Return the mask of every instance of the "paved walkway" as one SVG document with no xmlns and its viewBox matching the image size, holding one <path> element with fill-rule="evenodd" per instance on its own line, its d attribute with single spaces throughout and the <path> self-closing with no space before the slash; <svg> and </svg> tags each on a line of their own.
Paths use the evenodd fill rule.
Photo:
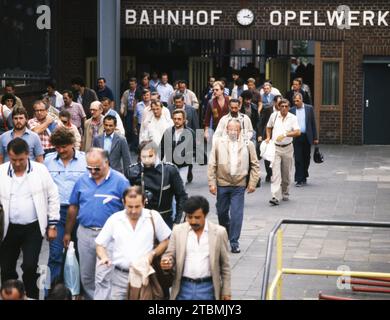
<svg viewBox="0 0 390 320">
<path fill-rule="evenodd" d="M 325 157 L 325 162 L 321 165 L 312 163 L 308 185 L 301 188 L 291 187 L 290 201 L 281 203 L 279 207 L 270 207 L 268 203 L 270 196 L 270 185 L 265 183 L 254 193 L 246 197 L 243 228 L 240 242 L 242 253 L 231 255 L 233 299 L 259 299 L 263 272 L 266 242 L 268 234 L 276 222 L 281 218 L 381 221 L 389 221 L 390 211 L 390 146 L 322 146 L 321 150 Z M 301 226 L 294 225 L 284 228 L 284 267 L 307 268 L 336 269 L 341 266 L 347 266 L 352 270 L 367 271 L 390 272 L 390 230 L 374 230 L 370 228 L 356 228 Z M 336 277 L 286 276 L 284 282 L 283 299 L 316 299 L 320 290 L 324 293 L 365 299 L 380 298 L 390 298 L 390 296 L 367 294 L 352 294 L 350 290 L 338 290 Z M 194 166 L 194 182 L 187 186 L 190 195 L 200 194 L 205 196 L 210 200 L 211 206 L 210 219 L 216 222 L 215 198 L 208 192 L 206 170 L 206 166 Z M 41 261 L 44 262 L 48 255 L 47 245 L 42 250 Z M 262 162 L 262 180 L 265 181 L 264 166 Z"/>
</svg>

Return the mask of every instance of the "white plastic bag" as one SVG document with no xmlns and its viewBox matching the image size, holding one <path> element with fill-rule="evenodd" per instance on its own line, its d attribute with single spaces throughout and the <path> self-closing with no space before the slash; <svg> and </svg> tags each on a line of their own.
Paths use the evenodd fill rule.
<svg viewBox="0 0 390 320">
<path fill-rule="evenodd" d="M 74 245 L 74 241 L 70 241 L 65 260 L 64 271 L 64 281 L 65 285 L 71 292 L 73 296 L 80 295 L 80 269 L 75 252 Z"/>
<path fill-rule="evenodd" d="M 275 145 L 273 141 L 271 139 L 268 144 L 264 141 L 261 143 L 260 148 L 260 156 L 264 159 L 268 161 L 273 162 L 275 157 Z"/>
</svg>

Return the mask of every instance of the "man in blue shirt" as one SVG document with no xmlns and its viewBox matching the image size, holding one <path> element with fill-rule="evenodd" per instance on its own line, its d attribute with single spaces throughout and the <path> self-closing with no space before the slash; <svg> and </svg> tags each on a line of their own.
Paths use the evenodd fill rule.
<svg viewBox="0 0 390 320">
<path fill-rule="evenodd" d="M 27 128 L 27 124 L 28 116 L 26 109 L 22 107 L 18 107 L 13 110 L 12 114 L 12 118 L 14 129 L 8 131 L 4 133 L 0 136 L 0 164 L 9 161 L 7 150 L 8 143 L 15 138 L 19 137 L 26 141 L 29 147 L 29 159 L 34 160 L 38 162 L 43 162 L 43 158 L 44 152 L 40 139 L 38 135 Z"/>
<path fill-rule="evenodd" d="M 65 229 L 64 242 L 66 248 L 70 241 L 72 232 L 76 223 L 76 216 L 79 223 L 77 232 L 78 246 L 80 261 L 81 280 L 85 293 L 85 299 L 109 299 L 110 295 L 110 281 L 111 269 L 104 266 L 96 265 L 96 251 L 95 240 L 108 218 L 114 213 L 124 209 L 122 201 L 123 192 L 129 187 L 129 182 L 121 173 L 110 169 L 107 153 L 103 149 L 93 148 L 86 155 L 88 173 L 86 173 L 79 178 L 72 191 L 69 201 L 69 207 Z"/>
<path fill-rule="evenodd" d="M 114 102 L 114 96 L 112 91 L 106 84 L 106 79 L 102 77 L 97 80 L 97 88 L 96 93 L 99 100 L 100 101 L 102 101 L 104 97 L 108 98 L 110 99 L 112 103 L 111 107 L 114 107 L 115 103 Z"/>
<path fill-rule="evenodd" d="M 50 243 L 49 258 L 48 265 L 50 269 L 51 281 L 52 284 L 60 276 L 63 263 L 63 239 L 65 231 L 65 226 L 67 213 L 69 206 L 69 199 L 74 186 L 76 182 L 86 171 L 87 163 L 83 152 L 76 151 L 74 147 L 75 139 L 73 132 L 64 127 L 59 127 L 51 134 L 50 141 L 57 152 L 48 154 L 44 162 L 58 188 L 60 197 L 60 221 L 57 225 L 57 238 Z M 77 244 L 74 231 L 72 237 L 74 242 Z"/>
</svg>

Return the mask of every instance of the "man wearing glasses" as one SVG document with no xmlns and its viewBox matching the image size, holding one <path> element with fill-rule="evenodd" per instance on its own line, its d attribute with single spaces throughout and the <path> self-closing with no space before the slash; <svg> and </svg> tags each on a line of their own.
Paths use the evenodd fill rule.
<svg viewBox="0 0 390 320">
<path fill-rule="evenodd" d="M 116 171 L 111 169 L 109 165 L 107 152 L 99 148 L 91 148 L 86 157 L 88 173 L 83 174 L 76 183 L 70 196 L 69 205 L 65 229 L 64 242 L 64 246 L 68 247 L 77 218 L 79 225 L 77 232 L 78 246 L 80 261 L 81 280 L 85 293 L 85 298 L 89 300 L 93 299 L 102 300 L 109 299 L 111 294 L 110 289 L 110 285 L 111 269 L 103 266 L 96 266 L 96 252 L 95 239 L 99 234 L 108 218 L 114 213 L 123 209 L 122 197 L 123 193 L 129 186 L 129 182 L 123 175 Z"/>
<path fill-rule="evenodd" d="M 292 143 L 294 137 L 298 137 L 301 133 L 297 118 L 296 116 L 289 112 L 290 104 L 287 99 L 282 99 L 280 102 L 280 111 L 273 113 L 270 118 L 267 125 L 267 135 L 266 144 L 272 139 L 275 144 L 275 157 L 273 163 L 272 170 L 271 187 L 272 199 L 269 201 L 271 205 L 275 206 L 279 205 L 279 201 L 281 197 L 285 201 L 289 201 L 289 189 L 292 164 L 294 150 Z"/>
<path fill-rule="evenodd" d="M 41 141 L 42 146 L 44 150 L 45 155 L 56 150 L 54 148 L 50 142 L 50 137 L 52 133 L 56 128 L 57 124 L 54 118 L 48 114 L 48 106 L 44 104 L 41 100 L 35 102 L 33 106 L 35 117 L 28 121 L 28 125 L 33 132 L 37 133 Z"/>
</svg>

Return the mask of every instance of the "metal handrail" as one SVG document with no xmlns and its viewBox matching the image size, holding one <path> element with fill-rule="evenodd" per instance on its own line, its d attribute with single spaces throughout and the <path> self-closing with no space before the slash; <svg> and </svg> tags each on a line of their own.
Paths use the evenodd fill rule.
<svg viewBox="0 0 390 320">
<path fill-rule="evenodd" d="M 274 240 L 276 233 L 280 228 L 284 224 L 288 224 L 303 225 L 301 224 L 310 225 L 339 226 L 360 227 L 386 228 L 390 228 L 390 222 L 376 222 L 356 221 L 358 222 L 350 221 L 321 220 L 310 220 L 288 219 L 280 219 L 275 225 L 269 234 L 267 244 L 267 248 L 265 260 L 265 265 L 263 275 L 263 280 L 261 292 L 261 300 L 265 300 L 268 288 L 268 285 L 272 260 L 273 246 Z"/>
</svg>

